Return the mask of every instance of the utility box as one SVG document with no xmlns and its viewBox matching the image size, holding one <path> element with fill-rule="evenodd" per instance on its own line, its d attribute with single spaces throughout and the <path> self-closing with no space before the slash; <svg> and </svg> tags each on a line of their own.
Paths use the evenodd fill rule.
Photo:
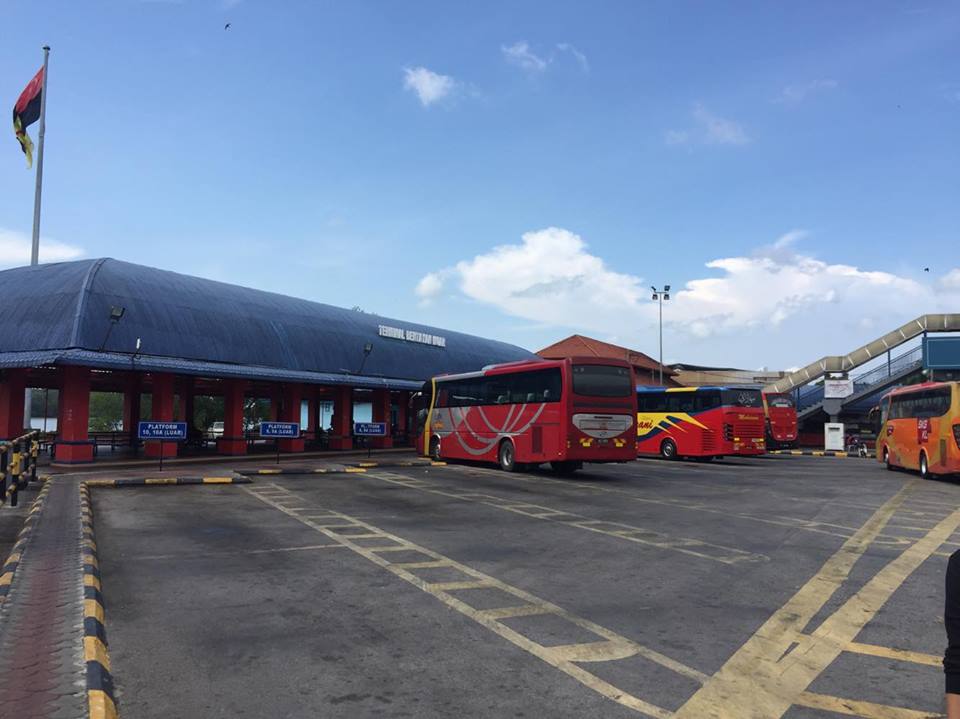
<svg viewBox="0 0 960 719">
<path fill-rule="evenodd" d="M 844 442 L 844 423 L 824 423 L 824 446 L 825 450 L 829 450 L 842 451 L 846 449 Z"/>
</svg>

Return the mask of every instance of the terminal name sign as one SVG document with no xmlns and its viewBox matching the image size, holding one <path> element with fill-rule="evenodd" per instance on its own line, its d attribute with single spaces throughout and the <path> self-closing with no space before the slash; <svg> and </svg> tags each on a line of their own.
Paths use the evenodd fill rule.
<svg viewBox="0 0 960 719">
<path fill-rule="evenodd" d="M 371 422 L 361 423 L 359 422 L 354 424 L 354 434 L 358 436 L 386 436 L 386 422 Z"/>
<path fill-rule="evenodd" d="M 291 438 L 299 438 L 300 434 L 300 425 L 295 422 L 286 422 L 264 421 L 260 423 L 260 437 Z"/>
<path fill-rule="evenodd" d="M 446 348 L 446 337 L 440 336 L 415 330 L 405 330 L 400 328 L 384 325 L 379 325 L 378 332 L 379 336 L 438 347 Z"/>
<path fill-rule="evenodd" d="M 139 421 L 138 426 L 138 439 L 144 440 L 178 441 L 186 439 L 187 433 L 187 422 L 180 422 Z"/>
</svg>

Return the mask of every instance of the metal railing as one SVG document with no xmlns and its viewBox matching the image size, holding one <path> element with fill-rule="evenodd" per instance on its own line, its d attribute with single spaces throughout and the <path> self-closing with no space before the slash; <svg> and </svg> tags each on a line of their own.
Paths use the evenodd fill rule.
<svg viewBox="0 0 960 719">
<path fill-rule="evenodd" d="M 890 359 L 876 367 L 852 377 L 854 392 L 844 402 L 849 402 L 853 398 L 862 397 L 874 387 L 919 367 L 923 358 L 923 346 L 918 346 Z M 823 384 L 809 385 L 801 390 L 798 397 L 797 406 L 798 412 L 803 412 L 820 405 L 823 401 Z"/>
<path fill-rule="evenodd" d="M 34 430 L 12 440 L 0 442 L 0 506 L 8 501 L 11 507 L 18 506 L 18 493 L 27 488 L 29 483 L 37 481 L 37 461 L 39 453 L 39 431 Z"/>
</svg>

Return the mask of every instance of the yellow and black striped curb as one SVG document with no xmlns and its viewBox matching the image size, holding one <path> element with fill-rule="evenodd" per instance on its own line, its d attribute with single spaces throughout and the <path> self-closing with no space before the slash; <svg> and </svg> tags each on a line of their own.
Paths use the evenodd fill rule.
<svg viewBox="0 0 960 719">
<path fill-rule="evenodd" d="M 247 484 L 252 482 L 249 478 L 242 476 L 211 476 L 209 477 L 154 477 L 87 480 L 84 484 L 91 488 L 114 488 L 165 485 L 202 485 L 225 484 Z"/>
<path fill-rule="evenodd" d="M 412 461 L 387 463 L 375 462 L 360 462 L 337 467 L 310 468 L 306 467 L 276 467 L 253 469 L 240 469 L 234 470 L 238 475 L 281 475 L 288 474 L 293 475 L 316 474 L 343 474 L 364 473 L 369 469 L 381 468 L 414 467 L 446 466 L 446 462 L 428 461 Z"/>
<path fill-rule="evenodd" d="M 0 604 L 4 602 L 10 589 L 15 572 L 20 563 L 24 549 L 37 518 L 40 513 L 49 490 L 50 485 L 45 484 L 38 494 L 25 519 L 24 523 L 10 552 L 4 564 L 0 570 Z"/>
<path fill-rule="evenodd" d="M 105 615 L 102 594 L 89 487 L 87 483 L 80 483 L 80 495 L 82 530 L 81 554 L 83 567 L 83 652 L 86 669 L 86 685 L 89 715 L 90 719 L 117 719 L 118 715 L 112 680 L 105 628 Z"/>
<path fill-rule="evenodd" d="M 768 450 L 768 454 L 803 456 L 831 457 L 840 458 L 858 458 L 875 459 L 875 454 L 869 452 L 865 457 L 856 452 L 848 451 L 818 450 Z"/>
</svg>

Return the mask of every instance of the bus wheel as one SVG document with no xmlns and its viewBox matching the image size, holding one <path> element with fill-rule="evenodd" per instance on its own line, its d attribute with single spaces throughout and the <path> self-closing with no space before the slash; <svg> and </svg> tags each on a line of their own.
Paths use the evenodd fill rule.
<svg viewBox="0 0 960 719">
<path fill-rule="evenodd" d="M 930 475 L 929 474 L 928 460 L 925 452 L 921 452 L 919 459 L 919 470 L 921 478 L 927 479 Z"/>
<path fill-rule="evenodd" d="M 673 440 L 669 439 L 665 439 L 661 444 L 660 451 L 661 456 L 665 459 L 676 459 L 677 455 L 677 447 Z"/>
<path fill-rule="evenodd" d="M 883 459 L 885 466 L 888 471 L 893 471 L 895 468 L 891 462 L 890 452 L 888 448 L 884 446 L 883 455 Z"/>
<path fill-rule="evenodd" d="M 551 462 L 551 469 L 557 474 L 563 476 L 572 476 L 580 467 L 579 463 L 574 461 L 559 461 L 557 462 Z"/>
<path fill-rule="evenodd" d="M 430 441 L 429 450 L 429 454 L 432 460 L 437 461 L 441 461 L 440 441 L 439 437 L 433 437 Z"/>
<path fill-rule="evenodd" d="M 500 445 L 498 455 L 499 467 L 506 472 L 512 472 L 516 470 L 515 449 L 512 440 L 504 440 Z"/>
</svg>

